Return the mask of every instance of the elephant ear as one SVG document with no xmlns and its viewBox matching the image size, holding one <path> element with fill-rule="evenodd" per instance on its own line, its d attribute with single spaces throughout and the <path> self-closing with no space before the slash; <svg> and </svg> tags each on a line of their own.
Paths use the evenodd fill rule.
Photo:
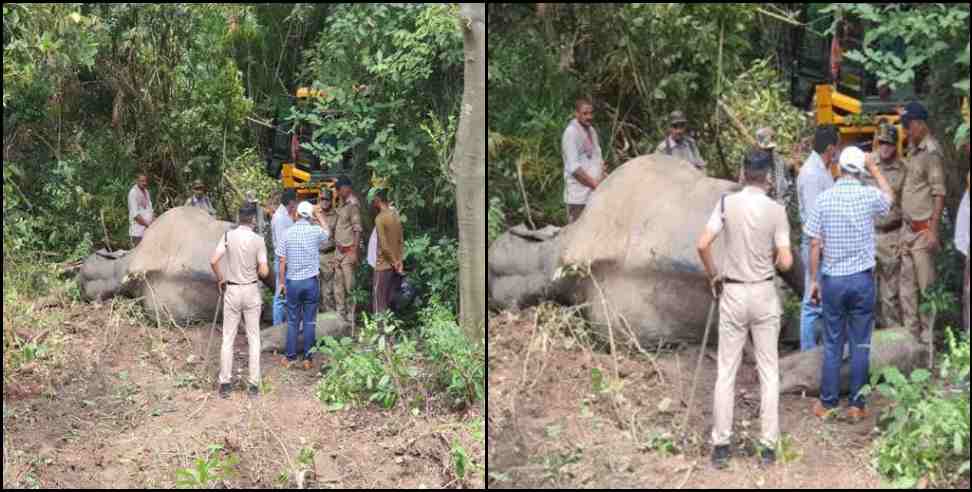
<svg viewBox="0 0 972 492">
<path fill-rule="evenodd" d="M 553 226 L 548 226 L 542 229 L 536 230 L 532 230 L 522 224 L 521 224 L 508 231 L 513 235 L 525 239 L 542 242 L 554 239 L 560 234 L 561 228 Z"/>
</svg>

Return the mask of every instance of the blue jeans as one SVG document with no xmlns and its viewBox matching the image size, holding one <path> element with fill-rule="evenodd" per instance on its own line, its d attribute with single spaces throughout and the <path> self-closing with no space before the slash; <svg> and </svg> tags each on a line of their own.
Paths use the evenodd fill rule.
<svg viewBox="0 0 972 492">
<path fill-rule="evenodd" d="M 826 408 L 830 409 L 838 407 L 840 394 L 840 375 L 845 344 L 850 339 L 850 406 L 864 409 L 866 400 L 859 394 L 862 387 L 868 382 L 870 366 L 869 362 L 871 338 L 875 318 L 876 290 L 873 270 L 852 275 L 837 277 L 824 276 L 821 290 L 824 314 L 827 326 L 824 344 L 825 352 L 822 376 L 821 401 Z"/>
<path fill-rule="evenodd" d="M 287 291 L 288 325 L 286 348 L 286 357 L 292 361 L 297 359 L 297 342 L 301 324 L 303 325 L 304 339 L 304 349 L 301 355 L 306 358 L 310 356 L 310 350 L 314 347 L 316 340 L 316 318 L 319 304 L 320 290 L 318 277 L 303 280 L 286 280 Z"/>
<path fill-rule="evenodd" d="M 273 324 L 274 326 L 282 324 L 286 319 L 286 308 L 287 310 L 286 298 L 279 295 L 279 286 L 277 286 L 281 264 L 280 261 L 280 257 L 276 257 L 276 270 L 272 273 L 274 273 L 275 288 L 273 300 Z"/>
<path fill-rule="evenodd" d="M 810 274 L 811 270 L 810 255 L 810 238 L 804 238 L 801 249 L 801 254 L 805 270 L 805 291 L 801 307 L 801 351 L 804 352 L 814 349 L 817 345 L 815 325 L 819 321 L 823 322 L 823 309 L 821 305 L 813 305 L 810 300 L 811 279 Z M 822 289 L 821 274 L 818 270 L 817 279 Z"/>
</svg>

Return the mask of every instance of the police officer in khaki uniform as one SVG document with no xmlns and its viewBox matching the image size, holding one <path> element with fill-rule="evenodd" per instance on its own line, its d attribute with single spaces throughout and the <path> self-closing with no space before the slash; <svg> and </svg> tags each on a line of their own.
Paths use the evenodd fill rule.
<svg viewBox="0 0 972 492">
<path fill-rule="evenodd" d="M 776 461 L 775 447 L 780 435 L 779 412 L 780 385 L 778 348 L 783 310 L 774 281 L 776 270 L 789 271 L 793 261 L 790 249 L 790 230 L 785 208 L 768 197 L 767 192 L 771 186 L 768 179 L 774 165 L 773 155 L 757 150 L 749 155 L 745 164 L 746 186 L 740 193 L 726 196 L 717 204 L 698 243 L 698 251 L 715 294 L 720 291 L 718 375 L 714 393 L 713 464 L 720 469 L 727 465 L 730 457 L 736 377 L 747 341 L 752 335 L 761 385 L 762 463 L 769 466 Z M 724 237 L 721 268 L 717 264 L 711 246 L 719 236 Z"/>
<path fill-rule="evenodd" d="M 946 192 L 943 154 L 941 145 L 931 134 L 927 124 L 928 112 L 920 103 L 914 102 L 907 105 L 901 120 L 909 135 L 909 154 L 905 162 L 905 178 L 902 193 L 903 224 L 901 234 L 901 255 L 900 295 L 903 321 L 904 326 L 926 343 L 931 340 L 933 328 L 930 324 L 930 313 L 918 313 L 923 293 L 936 281 L 935 255 L 940 249 L 940 221 L 943 211 Z"/>
<path fill-rule="evenodd" d="M 337 212 L 333 205 L 333 193 L 330 189 L 322 188 L 319 197 L 318 208 L 322 210 L 328 226 L 328 241 L 321 244 L 320 268 L 321 266 L 320 284 L 321 298 L 319 310 L 323 312 L 330 312 L 335 311 L 336 307 L 334 296 L 334 283 L 336 250 L 334 238 L 337 216 Z"/>
<path fill-rule="evenodd" d="M 335 242 L 337 249 L 335 259 L 334 292 L 338 314 L 346 321 L 350 321 L 350 309 L 348 305 L 348 299 L 354 287 L 354 276 L 355 268 L 358 262 L 358 255 L 362 230 L 360 204 L 358 200 L 353 194 L 351 179 L 342 176 L 337 183 L 337 189 L 343 203 L 336 211 Z"/>
<path fill-rule="evenodd" d="M 245 204 L 239 212 L 239 227 L 229 231 L 221 238 L 211 259 L 211 267 L 217 278 L 220 288 L 224 289 L 224 320 L 219 381 L 219 397 L 225 398 L 229 397 L 233 360 L 233 349 L 241 318 L 244 322 L 249 348 L 249 395 L 258 398 L 261 374 L 260 362 L 261 344 L 259 323 L 263 302 L 258 279 L 269 276 L 268 255 L 265 241 L 252 230 L 258 212 L 256 207 Z M 220 262 L 225 256 L 226 272 L 221 271 Z"/>
<path fill-rule="evenodd" d="M 655 152 L 659 154 L 663 154 L 681 159 L 689 163 L 699 170 L 704 172 L 706 167 L 706 163 L 702 158 L 697 143 L 692 137 L 687 134 L 688 121 L 684 114 L 680 111 L 673 111 L 670 116 L 670 124 L 669 135 L 657 147 Z"/>
<path fill-rule="evenodd" d="M 902 216 L 900 204 L 906 169 L 897 154 L 898 132 L 892 124 L 882 124 L 877 137 L 880 168 L 895 194 L 894 204 L 889 214 L 880 218 L 875 221 L 877 262 L 876 275 L 879 295 L 878 328 L 900 327 L 902 320 L 899 299 L 899 286 L 901 255 L 900 251 Z M 864 180 L 866 184 L 877 187 L 877 181 L 868 175 Z"/>
</svg>

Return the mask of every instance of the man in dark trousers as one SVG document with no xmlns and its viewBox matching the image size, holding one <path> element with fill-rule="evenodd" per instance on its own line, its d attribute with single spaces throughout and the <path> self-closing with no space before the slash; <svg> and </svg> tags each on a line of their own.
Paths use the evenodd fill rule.
<svg viewBox="0 0 972 492">
<path fill-rule="evenodd" d="M 403 265 L 404 246 L 402 226 L 398 213 L 390 207 L 385 189 L 374 188 L 369 193 L 368 199 L 374 210 L 378 212 L 375 222 L 378 238 L 378 247 L 373 288 L 374 310 L 376 315 L 389 309 L 393 293 L 400 286 L 401 276 L 404 272 Z"/>
</svg>

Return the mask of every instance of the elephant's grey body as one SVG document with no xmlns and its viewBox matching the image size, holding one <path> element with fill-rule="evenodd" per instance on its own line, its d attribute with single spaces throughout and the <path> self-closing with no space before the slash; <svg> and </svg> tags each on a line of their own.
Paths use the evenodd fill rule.
<svg viewBox="0 0 972 492">
<path fill-rule="evenodd" d="M 210 267 L 209 261 L 222 235 L 232 227 L 231 223 L 216 220 L 200 209 L 192 207 L 179 207 L 166 212 L 151 225 L 138 247 L 124 255 L 113 255 L 100 252 L 88 257 L 81 268 L 79 282 L 83 298 L 90 300 L 103 300 L 119 295 L 142 298 L 147 309 L 152 312 L 158 307 L 163 318 L 171 317 L 179 324 L 212 319 L 215 315 L 219 299 L 216 278 Z M 225 256 L 223 267 L 225 273 Z"/>
<path fill-rule="evenodd" d="M 616 171 L 598 188 L 581 218 L 574 224 L 556 232 L 549 230 L 531 234 L 523 228 L 515 228 L 497 240 L 489 250 L 489 291 L 493 305 L 500 308 L 523 307 L 547 299 L 571 304 L 588 303 L 587 315 L 595 326 L 606 332 L 609 318 L 615 327 L 629 326 L 645 347 L 660 342 L 701 342 L 711 297 L 704 271 L 694 246 L 711 214 L 723 195 L 739 190 L 737 183 L 709 178 L 679 160 L 665 156 L 651 155 L 630 161 Z M 588 265 L 597 280 L 554 281 L 555 272 L 564 265 Z M 798 293 L 802 293 L 803 266 L 797 261 L 785 279 Z M 717 259 L 722 258 L 720 239 L 714 246 Z M 792 330 L 788 337 L 798 337 L 796 330 Z"/>
</svg>

